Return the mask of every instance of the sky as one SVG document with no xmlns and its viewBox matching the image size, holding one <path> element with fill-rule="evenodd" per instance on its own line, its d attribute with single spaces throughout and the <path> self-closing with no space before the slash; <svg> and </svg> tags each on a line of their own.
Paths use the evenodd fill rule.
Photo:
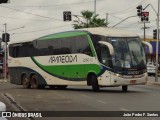
<svg viewBox="0 0 160 120">
<path fill-rule="evenodd" d="M 72 15 L 79 15 L 81 11 L 86 10 L 94 11 L 94 0 L 10 0 L 10 2 L 6 4 L 0 4 L 0 34 L 2 34 L 4 30 L 4 24 L 7 23 L 7 32 L 10 33 L 10 41 L 23 41 L 35 39 L 45 35 L 60 32 L 73 30 L 73 21 L 78 19 L 72 16 L 72 21 L 68 22 L 63 22 L 63 11 L 71 11 Z M 158 0 L 96 0 L 96 12 L 100 18 L 106 18 L 106 13 L 108 13 L 108 20 L 109 24 L 108 27 L 111 27 L 118 23 L 124 19 L 130 16 L 137 16 L 137 11 L 136 7 L 141 4 L 143 8 L 149 4 L 151 4 L 156 11 L 158 10 Z M 137 17 L 133 17 L 116 26 L 116 28 L 133 31 L 134 32 L 143 37 L 143 28 L 142 30 L 143 24 L 140 20 L 138 16 Z M 150 15 L 149 20 L 151 21 L 148 23 L 146 23 L 146 26 L 149 27 L 146 31 L 146 37 L 152 37 L 153 29 L 156 29 L 156 14 L 153 10 L 151 6 L 150 6 L 144 11 L 148 11 Z"/>
</svg>

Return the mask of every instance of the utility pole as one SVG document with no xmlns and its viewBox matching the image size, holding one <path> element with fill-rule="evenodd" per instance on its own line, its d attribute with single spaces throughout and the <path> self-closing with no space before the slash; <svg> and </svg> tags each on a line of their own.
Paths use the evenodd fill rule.
<svg viewBox="0 0 160 120">
<path fill-rule="evenodd" d="M 17 30 L 18 29 L 26 27 L 24 26 L 17 28 L 16 28 L 9 30 L 7 30 L 7 23 L 4 24 L 4 29 L 5 29 L 3 34 L 2 37 L 2 41 L 3 41 L 5 45 L 4 46 L 4 54 L 5 52 L 4 61 L 4 79 L 7 79 L 7 67 L 8 63 L 7 60 L 8 62 L 7 55 L 8 53 L 7 50 L 8 52 L 7 47 L 7 42 L 9 42 L 10 38 L 10 34 L 6 33 L 9 31 Z"/>
<path fill-rule="evenodd" d="M 6 81 L 7 77 L 7 36 L 5 34 L 5 46 L 4 51 L 5 49 L 4 54 L 5 52 L 4 65 L 4 78 Z M 4 26 L 5 28 L 4 33 L 7 33 L 7 23 L 5 23 Z"/>
<path fill-rule="evenodd" d="M 94 15 L 96 15 L 96 0 L 94 0 Z"/>
<path fill-rule="evenodd" d="M 144 22 L 144 27 L 141 28 L 144 29 L 144 42 L 146 39 L 146 29 L 149 29 L 149 27 L 146 27 L 146 22 Z"/>
<path fill-rule="evenodd" d="M 159 41 L 158 43 L 159 39 L 159 16 L 160 4 L 160 0 L 158 0 L 158 7 L 157 20 L 157 35 L 156 48 L 156 71 L 155 82 L 158 82 L 158 53 Z"/>
<path fill-rule="evenodd" d="M 110 14 L 106 13 L 106 27 L 108 27 L 108 15 Z"/>
<path fill-rule="evenodd" d="M 146 30 L 145 32 L 146 28 L 145 21 L 144 24 L 144 42 L 146 38 Z"/>
</svg>

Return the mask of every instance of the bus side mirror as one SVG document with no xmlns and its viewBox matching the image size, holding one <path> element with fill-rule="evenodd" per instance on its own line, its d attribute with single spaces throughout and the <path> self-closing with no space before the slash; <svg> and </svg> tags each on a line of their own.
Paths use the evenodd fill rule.
<svg viewBox="0 0 160 120">
<path fill-rule="evenodd" d="M 153 53 L 153 49 L 152 45 L 148 42 L 142 41 L 142 42 L 146 47 L 147 45 L 149 49 L 149 53 L 152 54 Z"/>
<path fill-rule="evenodd" d="M 114 55 L 114 49 L 112 45 L 113 44 L 111 44 L 108 42 L 103 41 L 99 41 L 99 43 L 108 47 L 109 49 L 110 55 Z"/>
</svg>

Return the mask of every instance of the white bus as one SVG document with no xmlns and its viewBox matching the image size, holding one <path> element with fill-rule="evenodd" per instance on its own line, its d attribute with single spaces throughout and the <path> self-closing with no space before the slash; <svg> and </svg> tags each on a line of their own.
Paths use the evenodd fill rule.
<svg viewBox="0 0 160 120">
<path fill-rule="evenodd" d="M 93 91 L 98 91 L 100 87 L 115 86 L 122 86 L 123 91 L 128 91 L 128 85 L 133 85 L 146 84 L 148 75 L 147 76 L 146 60 L 145 55 L 144 48 L 140 39 L 137 34 L 131 32 L 114 29 L 98 28 L 86 28 L 88 29 L 77 30 L 53 34 L 42 37 L 31 41 L 25 42 L 21 42 L 13 43 L 9 45 L 9 60 L 10 82 L 14 84 L 23 85 L 24 88 L 43 88 L 46 86 L 54 87 L 62 89 L 66 88 L 69 85 L 85 85 L 92 86 Z"/>
</svg>

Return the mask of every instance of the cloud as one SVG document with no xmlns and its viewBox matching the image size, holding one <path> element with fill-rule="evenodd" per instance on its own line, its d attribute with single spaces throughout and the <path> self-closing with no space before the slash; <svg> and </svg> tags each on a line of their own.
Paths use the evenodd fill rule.
<svg viewBox="0 0 160 120">
<path fill-rule="evenodd" d="M 23 26 L 26 28 L 22 29 L 18 29 L 9 33 L 13 34 L 11 33 L 18 33 L 10 36 L 12 41 L 17 41 L 25 39 L 31 39 L 39 37 L 45 35 L 57 32 L 72 30 L 73 29 L 71 25 L 67 25 L 73 23 L 71 22 L 65 22 L 38 16 L 25 13 L 14 10 L 9 9 L 2 7 L 0 7 L 0 29 L 4 29 L 4 26 L 1 24 L 7 23 L 8 25 L 8 30 L 11 29 Z M 78 14 L 79 15 L 82 10 L 89 10 L 94 11 L 94 0 L 68 0 L 70 1 L 62 0 L 57 0 L 59 1 L 51 0 L 11 0 L 10 3 L 1 5 L 15 9 L 39 15 L 58 19 L 63 20 L 63 11 L 71 11 L 73 15 L 74 14 Z M 97 12 L 100 16 L 102 18 L 106 18 L 105 13 L 109 13 L 109 25 L 112 26 L 119 22 L 123 19 L 129 16 L 132 16 L 137 14 L 136 10 L 136 6 L 140 3 L 142 3 L 143 7 L 150 3 L 157 11 L 157 4 L 155 1 L 147 0 L 97 0 Z M 141 20 L 137 17 L 133 18 L 131 18 L 127 20 L 121 24 L 116 27 L 118 27 L 122 29 L 130 30 L 136 32 L 140 35 L 143 35 L 143 30 L 140 28 L 143 27 L 143 24 L 137 22 Z M 151 27 L 151 28 L 147 30 L 147 34 L 151 36 L 152 35 L 152 31 L 156 26 L 155 21 L 152 21 L 146 25 Z M 146 10 L 150 12 L 150 20 L 155 20 L 156 17 L 154 12 L 151 7 L 146 8 L 148 9 Z M 21 7 L 24 6 L 38 6 L 53 5 L 57 5 L 59 4 L 71 4 L 71 5 L 52 6 L 44 7 Z M 21 19 L 6 18 L 9 17 L 19 18 Z M 45 20 L 43 21 L 32 21 L 34 20 Z M 30 20 L 21 20 L 23 19 L 32 19 Z M 58 26 L 63 26 L 64 24 L 64 27 L 59 27 L 58 29 Z M 38 31 L 36 32 L 30 32 L 32 31 Z M 78 4 L 73 4 L 74 3 L 80 3 Z M 27 32 L 29 33 L 24 33 Z"/>
</svg>

